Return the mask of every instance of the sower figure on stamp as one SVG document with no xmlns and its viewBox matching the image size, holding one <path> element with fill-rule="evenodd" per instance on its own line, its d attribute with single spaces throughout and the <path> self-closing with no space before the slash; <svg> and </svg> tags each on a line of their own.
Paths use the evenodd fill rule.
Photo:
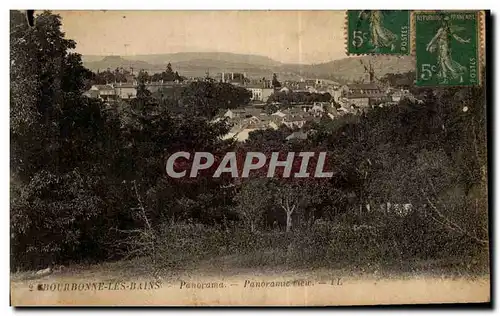
<svg viewBox="0 0 500 316">
<path fill-rule="evenodd" d="M 371 42 L 374 47 L 373 51 L 376 52 L 383 47 L 390 47 L 390 51 L 394 51 L 395 47 L 395 42 L 397 39 L 397 35 L 392 32 L 388 29 L 383 26 L 383 17 L 384 13 L 379 10 L 368 10 L 370 11 L 362 10 L 359 15 L 359 20 L 362 20 L 368 18 L 369 20 L 371 38 Z"/>
<path fill-rule="evenodd" d="M 463 27 L 451 25 L 447 17 L 443 21 L 441 26 L 438 30 L 436 34 L 427 45 L 426 50 L 429 52 L 433 53 L 437 51 L 437 60 L 439 69 L 437 74 L 442 83 L 447 83 L 451 79 L 456 79 L 460 78 L 460 82 L 463 83 L 463 76 L 467 68 L 452 59 L 452 52 L 450 45 L 452 37 L 459 42 L 464 44 L 470 42 L 470 39 L 463 39 L 455 33 L 465 29 Z"/>
</svg>

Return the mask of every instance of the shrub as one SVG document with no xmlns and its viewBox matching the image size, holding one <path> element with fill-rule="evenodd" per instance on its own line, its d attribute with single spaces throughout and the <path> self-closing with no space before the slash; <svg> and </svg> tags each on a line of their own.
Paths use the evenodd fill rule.
<svg viewBox="0 0 500 316">
<path fill-rule="evenodd" d="M 88 177 L 75 170 L 60 176 L 44 171 L 37 173 L 26 186 L 18 185 L 14 182 L 11 191 L 12 198 L 11 203 L 11 235 L 12 257 L 18 267 L 29 268 L 45 267 L 55 261 L 62 260 L 80 255 L 86 255 L 82 248 L 82 241 L 88 234 L 92 234 L 93 222 L 99 215 L 99 210 L 103 209 L 103 202 L 95 192 L 98 183 L 98 179 Z M 45 199 L 50 195 L 51 199 Z"/>
</svg>

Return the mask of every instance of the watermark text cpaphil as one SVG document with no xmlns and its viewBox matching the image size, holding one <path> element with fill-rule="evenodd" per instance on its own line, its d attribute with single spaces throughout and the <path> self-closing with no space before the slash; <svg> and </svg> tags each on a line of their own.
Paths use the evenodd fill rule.
<svg viewBox="0 0 500 316">
<path fill-rule="evenodd" d="M 182 178 L 187 177 L 194 178 L 202 176 L 210 176 L 216 178 L 220 177 L 224 174 L 227 174 L 234 178 L 247 178 L 251 176 L 261 176 L 270 178 L 274 177 L 291 178 L 331 178 L 334 172 L 328 171 L 327 152 L 273 152 L 269 153 L 255 152 L 249 152 L 245 153 L 237 152 L 226 152 L 224 156 L 207 152 L 199 152 L 191 153 L 182 151 L 171 154 L 166 161 L 166 171 L 168 176 L 172 178 Z"/>
</svg>

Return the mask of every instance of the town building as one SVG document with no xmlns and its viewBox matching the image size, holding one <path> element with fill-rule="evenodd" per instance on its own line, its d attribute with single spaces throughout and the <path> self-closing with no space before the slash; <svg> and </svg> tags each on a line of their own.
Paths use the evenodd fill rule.
<svg viewBox="0 0 500 316">
<path fill-rule="evenodd" d="M 245 84 L 248 80 L 246 73 L 236 73 L 232 72 L 228 73 L 222 72 L 216 76 L 216 78 L 220 78 L 220 81 L 224 83 L 229 83 L 237 86 L 241 86 Z"/>
<path fill-rule="evenodd" d="M 233 109 L 229 109 L 224 112 L 223 116 L 232 119 L 240 119 L 249 118 L 255 116 L 259 116 L 263 111 L 262 109 L 254 107 L 248 106 L 246 107 L 241 107 Z"/>
<path fill-rule="evenodd" d="M 137 95 L 137 81 L 133 81 L 122 83 L 113 83 L 105 85 L 94 85 L 84 94 L 87 96 L 93 98 L 98 98 L 105 101 L 120 99 L 134 99 Z M 158 82 L 147 82 L 145 85 L 146 89 L 150 91 L 154 95 L 165 97 L 178 95 L 182 92 L 186 85 L 186 83 L 180 82 L 166 82 L 160 81 Z"/>
<path fill-rule="evenodd" d="M 286 93 L 290 93 L 291 90 L 287 87 L 285 86 L 286 87 L 282 87 L 279 91 L 279 92 Z"/>
<path fill-rule="evenodd" d="M 373 104 L 381 102 L 385 100 L 388 96 L 377 85 L 372 83 L 366 84 L 350 84 L 346 85 L 341 88 L 341 102 L 347 103 L 349 105 L 354 105 L 361 108 L 368 107 Z"/>
<path fill-rule="evenodd" d="M 260 84 L 249 84 L 244 87 L 252 93 L 252 97 L 251 100 L 254 101 L 267 102 L 270 96 L 274 93 L 274 89 L 273 88 L 265 87 L 264 85 Z"/>
<path fill-rule="evenodd" d="M 137 85 L 134 81 L 134 83 L 119 83 L 113 84 L 113 87 L 115 91 L 115 93 L 118 98 L 125 99 L 131 99 L 136 98 L 137 94 Z"/>
<path fill-rule="evenodd" d="M 116 93 L 114 87 L 111 85 L 94 85 L 85 93 L 83 94 L 87 96 L 87 97 L 96 98 L 100 99 L 104 101 L 107 101 L 116 99 Z"/>
<path fill-rule="evenodd" d="M 308 138 L 308 134 L 303 131 L 296 131 L 294 132 L 288 136 L 286 138 L 287 141 L 298 140 L 305 140 Z"/>
</svg>

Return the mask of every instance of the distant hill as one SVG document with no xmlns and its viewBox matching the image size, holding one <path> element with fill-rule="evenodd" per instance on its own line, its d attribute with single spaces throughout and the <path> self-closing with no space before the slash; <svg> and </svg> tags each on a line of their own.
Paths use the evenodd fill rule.
<svg viewBox="0 0 500 316">
<path fill-rule="evenodd" d="M 141 60 L 153 64 L 163 64 L 187 62 L 194 60 L 208 60 L 221 63 L 240 64 L 244 64 L 253 65 L 259 67 L 274 67 L 279 66 L 282 64 L 268 57 L 256 55 L 244 54 L 213 52 L 182 52 L 184 53 L 163 54 L 141 55 L 129 56 L 125 57 L 126 59 Z"/>
<path fill-rule="evenodd" d="M 368 66 L 370 61 L 372 64 L 376 77 L 381 77 L 388 73 L 402 73 L 414 70 L 415 64 L 413 56 L 395 56 L 381 55 L 379 56 L 347 57 L 342 59 L 320 64 L 306 65 L 298 65 L 290 64 L 281 66 L 281 71 L 288 72 L 293 71 L 299 75 L 306 77 L 313 77 L 331 79 L 336 79 L 342 81 L 349 81 L 356 80 L 365 76 L 365 70 L 363 63 Z"/>
<path fill-rule="evenodd" d="M 84 66 L 94 71 L 108 69 L 106 68 L 115 69 L 120 66 L 129 70 L 131 66 L 136 71 L 143 69 L 151 73 L 158 72 L 165 70 L 167 64 L 170 62 L 175 70 L 185 76 L 204 76 L 207 71 L 212 74 L 224 72 L 246 72 L 248 76 L 254 77 L 271 76 L 276 68 L 282 64 L 267 57 L 253 55 L 249 55 L 226 53 L 176 53 L 174 54 L 141 55 L 131 56 L 100 56 L 92 55 L 83 57 Z"/>
<path fill-rule="evenodd" d="M 260 64 L 255 64 L 244 62 L 238 62 L 230 61 L 199 58 L 195 58 L 190 60 L 172 62 L 172 67 L 185 76 L 203 76 L 208 72 L 213 76 L 219 73 L 226 72 L 226 73 L 230 72 L 245 73 L 248 77 L 259 78 L 266 77 L 270 78 L 275 70 L 276 66 L 268 66 Z"/>
<path fill-rule="evenodd" d="M 316 78 L 333 79 L 342 82 L 347 82 L 359 79 L 365 76 L 365 70 L 361 61 L 367 65 L 371 61 L 377 77 L 381 77 L 387 73 L 397 73 L 406 72 L 414 69 L 414 59 L 410 56 L 374 56 L 350 57 L 325 63 L 308 65 L 298 64 L 284 64 L 263 56 L 227 53 L 177 53 L 173 54 L 138 55 L 134 56 L 83 56 L 84 65 L 94 71 L 98 70 L 113 69 L 120 67 L 128 69 L 133 66 L 135 72 L 143 68 L 151 73 L 163 71 L 169 61 L 175 70 L 185 76 L 191 77 L 204 76 L 207 71 L 212 75 L 223 72 L 236 72 L 247 73 L 248 77 L 258 78 L 265 77 L 270 78 L 273 73 L 277 73 L 280 80 L 285 80 L 305 78 Z"/>
<path fill-rule="evenodd" d="M 134 70 L 147 69 L 153 69 L 157 67 L 141 60 L 131 60 L 125 59 L 119 56 L 106 56 L 99 60 L 97 56 L 87 57 L 83 55 L 83 60 L 84 66 L 93 71 L 99 70 L 103 71 L 109 68 L 112 70 L 122 67 L 128 70 L 132 67 Z"/>
</svg>

